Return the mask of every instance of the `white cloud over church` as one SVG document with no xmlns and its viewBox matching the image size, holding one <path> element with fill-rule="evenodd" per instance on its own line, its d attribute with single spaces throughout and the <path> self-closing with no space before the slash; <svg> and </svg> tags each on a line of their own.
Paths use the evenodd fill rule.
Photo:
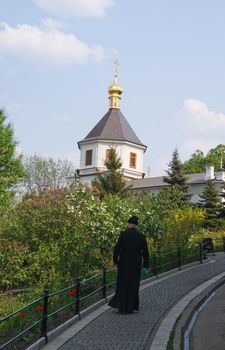
<svg viewBox="0 0 225 350">
<path fill-rule="evenodd" d="M 5 23 L 1 23 L 0 38 L 0 47 L 1 55 L 7 54 L 10 55 L 16 55 L 24 59 L 55 65 L 61 65 L 63 66 L 73 64 L 80 64 L 85 63 L 90 60 L 97 62 L 101 62 L 105 58 L 106 54 L 105 49 L 100 45 L 89 45 L 79 39 L 72 33 L 64 33 L 59 27 L 58 22 L 49 19 L 42 22 L 42 26 L 34 26 L 26 24 L 18 24 L 17 26 L 13 27 Z"/>
<path fill-rule="evenodd" d="M 41 9 L 54 16 L 66 18 L 77 17 L 100 17 L 104 15 L 106 10 L 114 4 L 114 0 L 35 0 L 36 5 L 38 5 Z"/>
</svg>

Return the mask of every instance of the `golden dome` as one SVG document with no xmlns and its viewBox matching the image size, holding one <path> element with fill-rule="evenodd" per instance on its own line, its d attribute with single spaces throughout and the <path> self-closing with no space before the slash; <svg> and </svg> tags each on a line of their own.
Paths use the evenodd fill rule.
<svg viewBox="0 0 225 350">
<path fill-rule="evenodd" d="M 110 95 L 114 93 L 116 93 L 120 95 L 122 94 L 123 90 L 118 84 L 117 76 L 115 74 L 115 78 L 113 84 L 109 86 L 108 91 Z"/>
<path fill-rule="evenodd" d="M 119 64 L 117 60 L 113 63 L 115 63 L 115 73 L 114 82 L 110 85 L 108 89 L 109 97 L 109 107 L 110 109 L 115 108 L 120 109 L 120 101 L 123 90 L 118 84 L 118 66 Z"/>
</svg>

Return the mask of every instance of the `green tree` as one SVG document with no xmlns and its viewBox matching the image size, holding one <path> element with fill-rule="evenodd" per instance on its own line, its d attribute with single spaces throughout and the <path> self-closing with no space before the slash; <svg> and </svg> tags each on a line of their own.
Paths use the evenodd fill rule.
<svg viewBox="0 0 225 350">
<path fill-rule="evenodd" d="M 66 186 L 68 182 L 66 178 L 74 176 L 74 169 L 72 163 L 67 160 L 54 160 L 52 157 L 46 158 L 40 155 L 35 154 L 24 158 L 24 166 L 26 171 L 26 175 L 23 180 L 23 187 L 26 192 L 31 192 L 35 191 L 40 193 L 44 190 L 48 189 L 55 190 L 62 188 Z"/>
<path fill-rule="evenodd" d="M 222 207 L 220 195 L 218 193 L 216 189 L 215 182 L 215 180 L 208 180 L 200 196 L 201 199 L 199 203 L 201 207 L 205 209 L 206 213 L 204 225 L 206 226 L 204 227 L 216 227 L 219 214 Z"/>
<path fill-rule="evenodd" d="M 225 182 L 223 182 L 221 188 L 221 195 L 220 193 L 221 200 L 221 209 L 219 214 L 219 218 L 224 219 L 225 219 Z"/>
<path fill-rule="evenodd" d="M 183 166 L 184 168 L 185 173 L 189 174 L 194 173 L 198 173 L 205 172 L 205 168 L 207 164 L 211 164 L 215 166 L 215 170 L 219 170 L 224 163 L 225 159 L 225 145 L 221 144 L 219 144 L 214 148 L 210 149 L 206 155 L 200 150 L 196 150 L 191 156 L 189 160 L 185 161 Z"/>
<path fill-rule="evenodd" d="M 183 165 L 184 172 L 187 174 L 196 173 L 200 173 L 205 171 L 206 161 L 206 159 L 203 152 L 200 150 L 196 150 L 191 156 L 189 160 L 185 161 Z"/>
<path fill-rule="evenodd" d="M 6 122 L 6 115 L 3 109 L 0 109 L 0 212 L 12 196 L 13 193 L 12 186 L 17 183 L 18 180 L 24 176 L 24 171 L 21 160 L 21 156 L 16 155 L 16 148 L 17 142 L 15 141 L 13 128 L 11 124 Z"/>
<path fill-rule="evenodd" d="M 206 160 L 207 164 L 213 164 L 215 168 L 215 170 L 217 170 L 221 169 L 221 165 L 223 168 L 223 164 L 225 159 L 225 145 L 221 144 L 219 144 L 219 145 L 212 149 L 210 149 L 206 156 Z"/>
<path fill-rule="evenodd" d="M 186 178 L 184 173 L 183 166 L 179 158 L 179 154 L 177 149 L 176 148 L 172 155 L 172 159 L 169 164 L 169 169 L 166 171 L 168 175 L 163 178 L 163 181 L 167 183 L 173 187 L 176 187 L 183 195 L 183 201 L 187 202 L 189 200 L 190 196 L 189 194 L 188 196 L 188 191 L 189 187 L 187 183 L 187 178 Z"/>
<path fill-rule="evenodd" d="M 102 198 L 107 194 L 116 194 L 124 196 L 127 192 L 128 188 L 120 170 L 122 165 L 121 159 L 117 156 L 116 151 L 114 148 L 110 148 L 108 154 L 108 158 L 104 163 L 107 169 L 108 170 L 104 173 L 98 173 L 96 178 L 92 181 L 92 186 L 98 190 L 100 194 L 101 199 Z"/>
</svg>

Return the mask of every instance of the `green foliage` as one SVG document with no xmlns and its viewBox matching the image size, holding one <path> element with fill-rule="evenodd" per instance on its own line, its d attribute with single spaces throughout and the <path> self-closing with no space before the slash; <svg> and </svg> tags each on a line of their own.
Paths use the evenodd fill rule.
<svg viewBox="0 0 225 350">
<path fill-rule="evenodd" d="M 205 215 L 204 211 L 200 208 L 192 208 L 188 206 L 186 208 L 182 209 L 171 210 L 165 221 L 167 228 L 164 238 L 165 241 L 170 243 L 173 247 L 179 246 L 184 247 L 187 245 L 188 240 L 191 235 L 199 230 L 203 221 Z"/>
<path fill-rule="evenodd" d="M 67 198 L 68 192 L 64 189 L 49 191 L 39 194 L 37 193 L 25 196 L 18 206 L 18 218 L 19 222 L 18 237 L 22 242 L 28 242 L 31 252 L 34 253 L 33 257 L 36 257 L 38 269 L 36 273 L 36 279 L 41 285 L 50 284 L 50 285 L 58 279 L 59 283 L 63 280 L 71 282 L 81 272 L 79 267 L 83 262 L 78 246 L 82 245 L 82 232 L 77 231 L 76 220 L 76 216 L 69 213 L 67 207 L 68 202 Z"/>
<path fill-rule="evenodd" d="M 208 229 L 204 229 L 198 230 L 198 232 L 192 235 L 189 239 L 189 244 L 192 244 L 202 242 L 203 239 L 206 238 L 211 238 L 213 241 L 215 251 L 222 251 L 223 249 L 223 240 L 225 237 L 225 229 L 210 228 Z"/>
<path fill-rule="evenodd" d="M 214 165 L 215 169 L 215 170 L 219 170 L 221 167 L 221 160 L 223 165 L 224 164 L 225 156 L 225 145 L 221 144 L 219 144 L 219 145 L 212 149 L 211 148 L 205 156 L 201 150 L 197 150 L 191 155 L 190 159 L 184 162 L 184 169 L 185 173 L 189 174 L 194 173 L 198 173 L 205 172 L 205 169 L 206 165 L 210 164 Z"/>
<path fill-rule="evenodd" d="M 213 227 L 217 226 L 217 220 L 222 207 L 221 199 L 216 189 L 215 184 L 215 180 L 208 180 L 201 195 L 200 194 L 201 200 L 199 204 L 204 208 L 206 212 L 205 225 L 207 227 Z"/>
<path fill-rule="evenodd" d="M 205 172 L 205 168 L 207 163 L 204 154 L 201 150 L 196 150 L 191 156 L 189 160 L 185 161 L 183 165 L 184 172 L 188 174 L 194 173 L 198 173 Z"/>
<path fill-rule="evenodd" d="M 24 280 L 26 280 L 29 274 L 29 268 L 25 262 L 27 258 L 28 248 L 27 246 L 22 245 L 18 242 L 11 242 L 5 239 L 0 239 L 0 267 L 1 265 L 0 273 L 1 287 L 5 287 L 10 290 L 17 285 L 18 286 L 22 286 Z"/>
<path fill-rule="evenodd" d="M 107 264 L 111 261 L 112 250 L 118 236 L 119 232 L 123 229 L 128 217 L 132 212 L 132 207 L 125 198 L 122 199 L 117 195 L 112 196 L 111 194 L 105 195 L 101 201 L 98 196 L 87 188 L 80 186 L 76 188 L 76 192 L 68 197 L 70 204 L 69 209 L 71 213 L 77 216 L 78 222 L 80 227 L 79 230 L 82 230 L 84 235 L 87 234 L 87 243 L 94 251 L 91 256 L 90 253 L 87 257 L 91 265 L 99 268 Z M 91 262 L 90 259 L 94 259 Z"/>
<path fill-rule="evenodd" d="M 125 229 L 128 218 L 132 215 L 137 215 L 140 220 L 139 230 L 146 234 L 151 254 L 176 248 L 177 244 L 187 245 L 188 237 L 197 231 L 204 215 L 204 211 L 192 208 L 183 202 L 182 193 L 175 187 L 170 187 L 157 194 L 144 193 L 138 194 L 133 193 L 123 198 L 119 195 L 106 194 L 101 200 L 97 192 L 81 185 L 74 188 L 40 193 L 26 194 L 13 210 L 10 218 L 10 212 L 5 213 L 5 224 L 0 226 L 2 246 L 0 250 L 0 262 L 2 269 L 0 273 L 0 288 L 5 290 L 22 287 L 26 288 L 34 285 L 40 289 L 47 284 L 52 288 L 56 289 L 69 283 L 73 283 L 77 277 L 83 278 L 93 274 L 104 266 L 110 266 L 112 262 L 112 250 L 121 230 Z"/>
<path fill-rule="evenodd" d="M 9 201 L 13 194 L 12 187 L 24 174 L 24 170 L 21 161 L 21 157 L 16 155 L 16 146 L 17 144 L 14 138 L 14 132 L 11 124 L 6 122 L 6 115 L 3 109 L 0 109 L 0 215 L 7 204 L 8 205 Z"/>
<path fill-rule="evenodd" d="M 156 252 L 159 254 L 162 251 L 173 249 L 177 247 L 181 243 L 184 247 L 187 243 L 187 238 L 199 229 L 204 217 L 204 210 L 197 208 L 191 208 L 188 204 L 184 202 L 182 193 L 175 187 L 169 187 L 158 194 L 142 193 L 134 196 L 133 201 L 135 201 L 135 205 L 138 209 L 137 213 L 140 218 L 140 227 L 141 231 L 146 233 L 148 238 L 151 253 Z"/>
<path fill-rule="evenodd" d="M 26 172 L 26 175 L 23 180 L 23 184 L 25 191 L 32 193 L 34 191 L 41 193 L 42 192 L 47 189 L 56 190 L 66 186 L 67 182 L 66 177 L 74 176 L 74 169 L 72 163 L 67 160 L 55 160 L 52 158 L 46 158 L 40 155 L 34 154 L 33 156 L 25 157 L 24 161 L 23 161 Z"/>
<path fill-rule="evenodd" d="M 197 243 L 202 241 L 204 237 L 205 238 L 209 238 L 208 237 L 213 239 L 213 241 L 219 240 L 222 244 L 223 237 L 225 237 L 225 229 L 217 229 L 219 230 L 212 228 L 208 228 L 210 229 L 204 229 L 198 230 L 198 232 L 191 236 L 189 239 L 190 242 L 194 242 Z"/>
<path fill-rule="evenodd" d="M 110 148 L 108 154 L 108 158 L 105 162 L 104 164 L 108 170 L 104 173 L 98 173 L 96 179 L 93 180 L 92 185 L 94 187 L 98 190 L 101 198 L 102 198 L 107 194 L 118 194 L 122 196 L 123 196 L 128 193 L 127 192 L 127 186 L 125 180 L 124 180 L 121 172 L 120 171 L 122 164 L 122 163 L 119 157 L 117 156 L 116 151 L 114 148 Z"/>
<path fill-rule="evenodd" d="M 78 277 L 83 278 L 87 273 L 92 273 L 111 263 L 112 250 L 119 233 L 123 229 L 128 217 L 132 214 L 132 207 L 126 199 L 122 199 L 118 196 L 106 195 L 102 201 L 97 194 L 83 186 L 79 186 L 69 191 L 65 189 L 54 191 L 48 191 L 41 193 L 26 194 L 14 210 L 13 215 L 17 217 L 10 223 L 10 219 L 6 217 L 7 224 L 1 226 L 3 232 L 2 237 L 7 244 L 14 247 L 14 242 L 18 242 L 23 249 L 15 249 L 15 259 L 19 259 L 17 266 L 23 276 L 22 280 L 14 274 L 15 279 L 11 282 L 10 261 L 10 256 L 14 256 L 13 250 L 9 256 L 6 250 L 2 249 L 2 264 L 4 271 L 4 277 L 0 287 L 5 288 L 19 287 L 22 281 L 24 286 L 29 287 L 34 283 L 39 286 L 71 283 Z M 23 247 L 27 247 L 26 254 Z"/>
<path fill-rule="evenodd" d="M 165 182 L 172 186 L 177 188 L 183 195 L 183 201 L 187 201 L 190 197 L 188 194 L 188 189 L 189 187 L 187 183 L 187 179 L 184 174 L 183 166 L 179 158 L 179 154 L 177 149 L 176 148 L 172 155 L 172 159 L 170 163 L 169 164 L 169 168 L 167 171 L 168 176 L 164 177 L 163 180 Z"/>
<path fill-rule="evenodd" d="M 222 223 L 225 218 L 225 182 L 223 182 L 221 188 L 221 192 L 220 196 L 221 200 L 221 207 L 219 215 L 220 220 Z"/>
</svg>

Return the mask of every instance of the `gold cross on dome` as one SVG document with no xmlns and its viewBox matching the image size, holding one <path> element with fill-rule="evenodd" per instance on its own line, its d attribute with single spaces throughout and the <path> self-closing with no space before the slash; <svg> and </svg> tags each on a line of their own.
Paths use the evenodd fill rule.
<svg viewBox="0 0 225 350">
<path fill-rule="evenodd" d="M 118 72 L 119 66 L 120 64 L 118 59 L 116 59 L 114 60 L 115 68 L 115 76 L 118 76 Z"/>
</svg>

